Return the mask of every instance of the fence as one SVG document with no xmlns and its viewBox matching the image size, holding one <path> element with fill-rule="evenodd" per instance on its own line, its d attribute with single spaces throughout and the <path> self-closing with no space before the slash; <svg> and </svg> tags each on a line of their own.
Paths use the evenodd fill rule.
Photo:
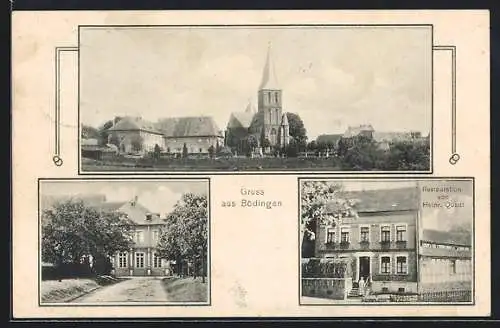
<svg viewBox="0 0 500 328">
<path fill-rule="evenodd" d="M 350 275 L 350 267 L 349 262 L 345 260 L 335 259 L 321 259 L 314 258 L 310 259 L 303 260 L 302 265 L 302 278 L 344 278 Z"/>
<path fill-rule="evenodd" d="M 472 290 L 453 290 L 451 291 L 444 291 L 426 292 L 419 295 L 419 301 L 422 302 L 472 302 Z"/>
</svg>

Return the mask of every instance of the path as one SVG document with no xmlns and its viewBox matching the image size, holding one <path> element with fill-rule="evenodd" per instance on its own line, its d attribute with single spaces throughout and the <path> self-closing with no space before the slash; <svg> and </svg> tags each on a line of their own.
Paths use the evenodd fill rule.
<svg viewBox="0 0 500 328">
<path fill-rule="evenodd" d="M 109 302 L 164 302 L 168 301 L 167 293 L 166 293 L 162 284 L 162 277 L 135 277 L 116 284 L 102 287 L 73 301 L 73 303 L 86 303 Z"/>
</svg>

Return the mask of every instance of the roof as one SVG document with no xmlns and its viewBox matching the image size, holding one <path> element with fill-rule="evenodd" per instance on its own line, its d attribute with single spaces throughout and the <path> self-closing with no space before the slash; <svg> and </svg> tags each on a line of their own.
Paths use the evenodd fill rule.
<svg viewBox="0 0 500 328">
<path fill-rule="evenodd" d="M 136 130 L 149 132 L 158 134 L 162 134 L 154 125 L 154 124 L 145 120 L 140 117 L 135 117 L 127 116 L 122 118 L 114 125 L 108 130 L 113 131 L 134 131 Z"/>
<path fill-rule="evenodd" d="M 471 233 L 463 232 L 454 232 L 426 229 L 422 231 L 423 232 L 420 239 L 424 241 L 445 244 L 471 246 L 472 242 L 471 243 L 472 238 Z"/>
<path fill-rule="evenodd" d="M 241 127 L 246 128 L 250 127 L 252 121 L 255 114 L 251 112 L 232 112 L 228 124 L 228 128 L 237 128 Z"/>
<path fill-rule="evenodd" d="M 261 82 L 259 88 L 260 90 L 264 89 L 268 89 L 275 90 L 279 89 L 275 71 L 274 63 L 272 58 L 271 55 L 271 48 L 269 44 L 266 60 L 266 63 L 265 63 Z"/>
<path fill-rule="evenodd" d="M 212 117 L 208 116 L 198 116 L 196 117 L 186 117 L 166 118 L 162 119 L 157 123 L 156 128 L 162 132 L 167 137 L 181 137 L 204 136 L 221 136 L 221 132 L 219 128 Z"/>
<path fill-rule="evenodd" d="M 374 140 L 381 142 L 402 141 L 407 141 L 412 139 L 412 134 L 409 132 L 374 132 L 373 135 Z"/>
<path fill-rule="evenodd" d="M 118 211 L 127 215 L 128 219 L 129 219 L 134 223 L 138 225 L 155 224 L 162 224 L 163 222 L 158 214 L 152 212 L 141 204 L 136 202 L 123 201 L 121 202 L 108 202 L 97 204 L 93 206 L 95 209 L 109 212 L 113 212 Z M 145 217 L 149 214 L 153 216 L 151 221 L 147 221 Z"/>
<path fill-rule="evenodd" d="M 349 126 L 345 133 L 344 133 L 343 137 L 349 138 L 350 137 L 358 136 L 359 135 L 363 132 L 374 132 L 374 130 L 372 126 L 370 125 L 361 125 L 357 126 Z"/>
<path fill-rule="evenodd" d="M 336 143 L 341 139 L 343 135 L 341 134 L 321 134 L 323 135 L 319 135 L 316 139 L 316 143 Z"/>
<path fill-rule="evenodd" d="M 348 199 L 354 199 L 356 204 L 354 208 L 358 213 L 383 212 L 413 210 L 419 210 L 419 195 L 418 188 L 408 187 L 406 188 L 376 190 L 354 191 L 345 192 L 344 197 Z M 332 212 L 336 211 L 337 206 L 335 202 L 327 203 L 327 211 Z"/>
</svg>

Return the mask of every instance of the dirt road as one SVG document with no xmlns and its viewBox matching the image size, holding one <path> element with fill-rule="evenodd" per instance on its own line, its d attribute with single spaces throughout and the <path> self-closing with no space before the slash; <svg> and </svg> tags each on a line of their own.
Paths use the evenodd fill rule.
<svg viewBox="0 0 500 328">
<path fill-rule="evenodd" d="M 102 287 L 95 291 L 74 300 L 73 303 L 85 303 L 108 302 L 167 302 L 168 298 L 161 281 L 162 278 L 158 277 L 135 277 L 113 285 Z"/>
</svg>

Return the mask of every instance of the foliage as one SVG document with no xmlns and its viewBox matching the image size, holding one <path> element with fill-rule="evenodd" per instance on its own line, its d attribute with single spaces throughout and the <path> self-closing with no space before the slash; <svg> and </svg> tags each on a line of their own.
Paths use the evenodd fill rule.
<svg viewBox="0 0 500 328">
<path fill-rule="evenodd" d="M 384 152 L 379 148 L 377 143 L 373 139 L 362 136 L 361 136 L 350 139 L 349 141 L 345 140 L 344 142 L 350 142 L 353 144 L 343 144 L 343 148 L 339 153 L 343 153 L 342 164 L 343 169 L 348 170 L 371 170 L 383 167 L 385 159 Z"/>
<path fill-rule="evenodd" d="M 112 255 L 117 251 L 126 250 L 131 246 L 132 242 L 130 235 L 131 223 L 117 212 L 100 212 L 93 208 L 87 206 L 80 200 L 70 200 L 57 204 L 52 208 L 44 210 L 42 214 L 42 259 L 47 262 L 59 264 L 70 263 L 79 263 L 83 257 L 91 256 L 97 261 Z"/>
<path fill-rule="evenodd" d="M 114 124 L 118 123 L 121 119 L 121 117 L 115 117 L 115 119 L 106 121 L 102 126 L 98 128 L 99 139 L 101 145 L 108 143 L 108 136 L 110 132 L 108 131 Z M 119 140 L 117 145 L 116 143 L 115 145 L 119 146 Z"/>
<path fill-rule="evenodd" d="M 253 135 L 249 135 L 243 140 L 245 140 L 244 143 L 247 156 L 250 157 L 252 153 L 259 144 L 257 138 Z"/>
<path fill-rule="evenodd" d="M 352 216 L 356 216 L 353 206 L 355 205 L 355 200 L 347 199 L 343 191 L 342 185 L 328 181 L 321 180 L 317 181 L 303 181 L 301 187 L 301 212 L 300 223 L 301 243 L 305 240 L 315 240 L 316 227 L 320 225 L 335 226 L 341 223 L 342 218 Z M 329 203 L 329 210 L 326 208 Z"/>
<path fill-rule="evenodd" d="M 419 171 L 424 171 L 429 170 L 430 162 L 430 145 L 428 141 L 424 142 L 395 142 L 390 145 L 390 149 L 387 160 L 385 162 L 385 170 L 406 170 L 410 171 L 414 170 Z"/>
<path fill-rule="evenodd" d="M 81 132 L 81 138 L 86 139 L 99 139 L 100 137 L 98 129 L 88 125 L 82 125 Z"/>
<path fill-rule="evenodd" d="M 155 159 L 159 159 L 161 154 L 161 149 L 159 145 L 157 144 L 155 144 L 154 150 L 153 154 Z"/>
<path fill-rule="evenodd" d="M 158 245 L 158 252 L 161 257 L 170 260 L 175 260 L 178 264 L 186 260 L 196 263 L 200 262 L 203 269 L 203 279 L 206 273 L 205 267 L 207 258 L 208 238 L 208 222 L 207 199 L 206 195 L 198 195 L 191 193 L 185 193 L 174 207 L 173 211 L 165 218 L 165 227 L 162 231 Z"/>
<path fill-rule="evenodd" d="M 320 259 L 314 258 L 304 262 L 301 264 L 302 270 L 302 278 L 344 278 L 350 274 L 349 269 L 349 264 L 348 260 L 338 259 L 329 259 L 326 261 L 321 261 Z"/>
<path fill-rule="evenodd" d="M 143 148 L 143 144 L 144 140 L 142 136 L 138 134 L 132 136 L 130 141 L 133 152 L 134 151 L 138 152 L 142 150 Z"/>
<path fill-rule="evenodd" d="M 213 158 L 215 153 L 215 149 L 213 145 L 211 145 L 208 149 L 208 151 L 210 158 Z"/>
<path fill-rule="evenodd" d="M 109 140 L 105 141 L 108 142 L 118 147 L 120 146 L 120 140 L 117 134 L 115 133 L 111 133 L 109 136 Z"/>
<path fill-rule="evenodd" d="M 295 139 L 291 139 L 289 143 L 285 148 L 285 150 L 284 150 L 287 157 L 297 157 L 299 152 L 299 146 L 296 140 Z"/>
<path fill-rule="evenodd" d="M 268 138 L 264 138 L 262 142 L 262 146 L 263 148 L 267 148 L 271 146 L 270 140 Z"/>
<path fill-rule="evenodd" d="M 289 135 L 299 144 L 305 144 L 307 141 L 307 132 L 305 128 L 304 124 L 302 120 L 298 114 L 288 112 L 287 114 L 286 112 L 288 122 L 289 124 Z"/>
</svg>

